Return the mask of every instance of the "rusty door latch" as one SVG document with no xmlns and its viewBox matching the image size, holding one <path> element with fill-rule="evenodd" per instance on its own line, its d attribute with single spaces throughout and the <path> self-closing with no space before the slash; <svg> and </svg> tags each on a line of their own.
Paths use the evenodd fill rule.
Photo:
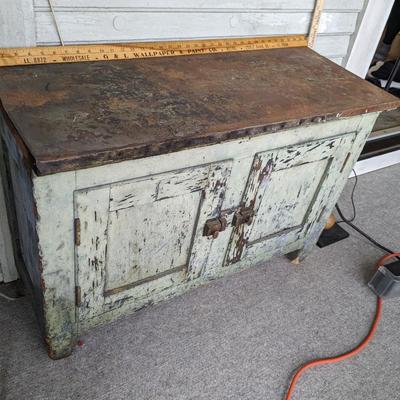
<svg viewBox="0 0 400 400">
<path fill-rule="evenodd" d="M 244 224 L 251 225 L 252 222 L 254 217 L 254 209 L 251 207 L 241 207 L 234 215 L 232 221 L 232 225 L 236 228 L 240 227 L 239 226 Z"/>
<path fill-rule="evenodd" d="M 219 217 L 213 218 L 206 221 L 203 231 L 203 236 L 212 236 L 214 239 L 218 237 L 219 233 L 225 230 L 227 226 L 227 220 L 224 215 Z M 236 228 L 244 224 L 251 225 L 255 214 L 253 207 L 242 207 L 236 210 L 233 216 L 232 221 L 232 225 Z"/>
<path fill-rule="evenodd" d="M 220 232 L 225 230 L 227 226 L 227 221 L 225 217 L 220 216 L 220 217 L 210 219 L 206 221 L 203 232 L 203 236 L 212 236 L 214 239 L 218 237 L 219 233 Z"/>
</svg>

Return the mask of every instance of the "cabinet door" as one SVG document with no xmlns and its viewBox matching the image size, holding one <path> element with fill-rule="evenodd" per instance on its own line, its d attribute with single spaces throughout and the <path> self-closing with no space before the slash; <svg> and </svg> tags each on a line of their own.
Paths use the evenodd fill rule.
<svg viewBox="0 0 400 400">
<path fill-rule="evenodd" d="M 287 244 L 297 242 L 304 238 L 310 228 L 324 213 L 336 180 L 344 168 L 354 135 L 350 134 L 339 137 L 306 143 L 256 154 L 245 191 L 241 202 L 242 219 L 234 217 L 234 227 L 227 252 L 225 264 L 229 265 L 240 261 L 248 255 L 257 257 L 261 254 L 278 252 Z"/>
<path fill-rule="evenodd" d="M 80 230 L 80 238 L 76 245 L 77 283 L 80 293 L 80 301 L 79 314 L 81 319 L 88 318 L 117 307 L 128 299 L 151 298 L 152 295 L 188 280 L 195 279 L 200 276 L 205 265 L 212 240 L 203 236 L 203 228 L 206 220 L 219 215 L 224 195 L 226 183 L 230 173 L 231 161 L 225 161 L 156 175 L 75 192 L 75 211 Z"/>
</svg>

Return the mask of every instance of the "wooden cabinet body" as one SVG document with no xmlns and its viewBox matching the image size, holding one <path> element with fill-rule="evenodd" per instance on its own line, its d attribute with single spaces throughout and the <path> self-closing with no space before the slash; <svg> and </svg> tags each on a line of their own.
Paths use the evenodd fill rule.
<svg viewBox="0 0 400 400">
<path fill-rule="evenodd" d="M 37 312 L 51 357 L 59 358 L 69 354 L 78 335 L 89 328 L 145 306 L 184 292 L 207 281 L 266 260 L 274 255 L 287 254 L 292 258 L 303 259 L 317 240 L 371 129 L 379 111 L 329 120 L 319 119 L 275 128 L 271 131 L 255 135 L 245 131 L 240 137 L 132 159 L 115 159 L 113 163 L 97 162 L 82 166 L 74 164 L 63 169 L 41 172 L 39 158 L 29 166 L 26 148 L 18 141 L 20 127 L 3 112 L 1 128 L 2 142 L 2 173 L 7 177 L 9 212 L 15 222 L 21 258 L 25 266 L 21 274 L 33 292 Z M 205 235 L 206 222 L 217 219 L 226 221 L 218 235 Z"/>
<path fill-rule="evenodd" d="M 188 286 L 239 268 L 237 264 L 250 265 L 255 259 L 264 260 L 272 253 L 284 253 L 290 250 L 302 249 L 307 238 L 322 227 L 334 204 L 333 199 L 339 194 L 352 165 L 349 155 L 356 138 L 356 131 L 347 133 L 345 124 L 329 123 L 338 130 L 339 135 L 317 140 L 312 135 L 306 143 L 292 143 L 282 148 L 268 150 L 273 143 L 265 137 L 248 144 L 248 150 L 243 154 L 243 141 L 209 147 L 205 153 L 203 148 L 146 160 L 146 165 L 151 165 L 153 170 L 143 169 L 141 161 L 132 161 L 129 165 L 112 167 L 136 173 L 113 176 L 109 172 L 104 180 L 102 169 L 90 171 L 86 176 L 102 176 L 101 183 L 93 187 L 93 181 L 71 188 L 74 195 L 74 217 L 79 230 L 75 251 L 76 284 L 79 288 L 79 303 L 78 316 L 84 325 L 108 312 L 115 313 L 125 303 L 148 302 L 183 290 Z M 226 218 L 228 227 L 216 237 L 203 235 L 206 221 L 213 218 Z M 243 207 L 247 207 L 256 198 L 253 222 L 233 227 L 233 218 Z"/>
</svg>

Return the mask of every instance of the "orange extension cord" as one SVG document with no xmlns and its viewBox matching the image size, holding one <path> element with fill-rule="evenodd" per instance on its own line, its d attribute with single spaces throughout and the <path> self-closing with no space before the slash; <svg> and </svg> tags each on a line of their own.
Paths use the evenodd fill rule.
<svg viewBox="0 0 400 400">
<path fill-rule="evenodd" d="M 307 370 L 311 368 L 316 366 L 336 363 L 350 358 L 356 355 L 362 351 L 370 342 L 373 338 L 380 320 L 382 312 L 382 299 L 378 296 L 377 301 L 376 312 L 375 317 L 370 330 L 368 334 L 365 338 L 357 347 L 350 351 L 344 354 L 334 357 L 314 360 L 307 363 L 300 367 L 301 368 L 297 371 L 292 380 L 285 398 L 285 400 L 291 400 L 293 394 L 297 383 L 303 373 Z M 377 262 L 376 267 L 378 268 L 383 265 L 387 261 L 395 257 L 399 257 L 400 253 L 392 253 L 394 254 L 389 254 L 383 257 Z"/>
</svg>

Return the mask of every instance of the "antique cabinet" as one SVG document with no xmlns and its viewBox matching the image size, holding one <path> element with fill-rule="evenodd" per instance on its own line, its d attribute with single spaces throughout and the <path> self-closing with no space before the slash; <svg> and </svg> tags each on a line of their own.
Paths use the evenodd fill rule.
<svg viewBox="0 0 400 400">
<path fill-rule="evenodd" d="M 315 243 L 340 193 L 379 112 L 398 107 L 398 100 L 306 48 L 298 48 L 187 57 L 5 68 L 0 71 L 2 173 L 6 186 L 8 208 L 21 275 L 32 292 L 35 308 L 51 358 L 60 358 L 69 354 L 78 335 L 89 328 L 150 304 L 181 293 L 206 281 L 266 260 L 274 255 L 285 254 L 297 262 L 303 260 Z"/>
</svg>

